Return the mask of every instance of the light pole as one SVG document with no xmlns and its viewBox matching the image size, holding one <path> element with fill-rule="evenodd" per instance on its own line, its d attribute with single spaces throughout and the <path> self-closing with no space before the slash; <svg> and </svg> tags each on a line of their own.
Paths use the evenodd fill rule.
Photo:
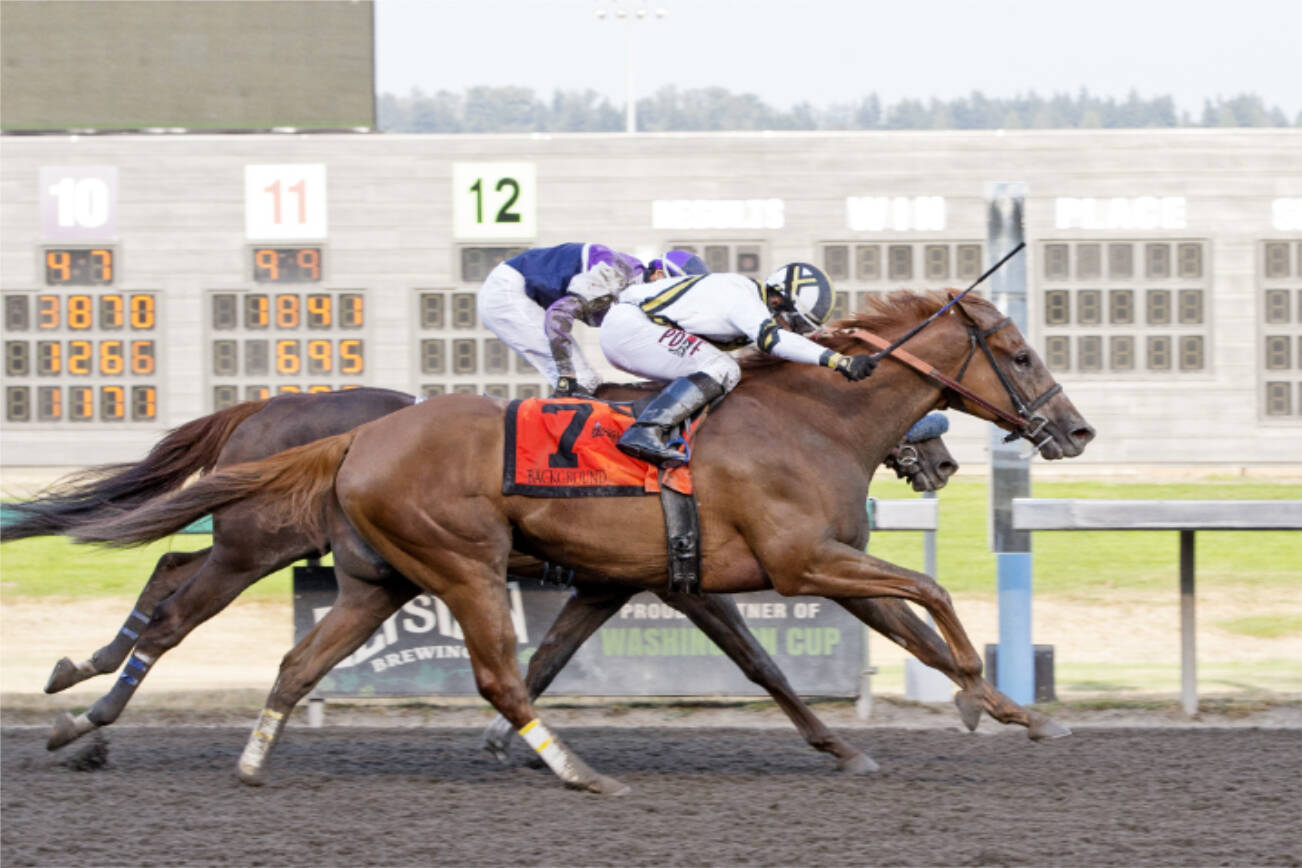
<svg viewBox="0 0 1302 868">
<path fill-rule="evenodd" d="M 604 6 L 598 6 L 594 13 L 597 20 L 614 20 L 623 22 L 624 36 L 626 120 L 625 132 L 631 134 L 637 131 L 636 112 L 634 50 L 632 24 L 634 20 L 664 19 L 668 14 L 668 10 L 662 7 L 651 10 L 641 6 L 626 8 L 622 0 L 613 0 L 613 10 L 609 10 Z"/>
</svg>

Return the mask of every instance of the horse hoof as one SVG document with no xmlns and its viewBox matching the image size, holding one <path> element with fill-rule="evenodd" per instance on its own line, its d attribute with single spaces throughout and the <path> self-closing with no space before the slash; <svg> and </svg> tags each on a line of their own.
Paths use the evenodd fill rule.
<svg viewBox="0 0 1302 868">
<path fill-rule="evenodd" d="M 485 730 L 483 737 L 483 748 L 503 765 L 511 765 L 509 746 L 512 726 L 504 717 L 499 715 Z"/>
<path fill-rule="evenodd" d="M 265 769 L 260 767 L 255 769 L 241 766 L 238 770 L 237 775 L 240 782 L 246 785 L 254 787 L 260 787 L 264 786 L 267 780 L 267 774 Z"/>
<path fill-rule="evenodd" d="M 80 682 L 82 679 L 78 677 L 79 673 L 73 661 L 69 657 L 65 657 L 56 663 L 43 690 L 47 694 L 53 694 L 64 690 Z"/>
<path fill-rule="evenodd" d="M 585 791 L 607 796 L 622 796 L 632 792 L 630 787 L 614 778 L 599 774 L 579 785 Z"/>
<path fill-rule="evenodd" d="M 843 759 L 838 762 L 838 770 L 850 775 L 865 775 L 879 771 L 879 765 L 865 754 L 859 753 L 847 759 Z"/>
<path fill-rule="evenodd" d="M 483 749 L 487 752 L 500 764 L 504 766 L 511 766 L 511 761 L 509 753 L 506 745 L 491 740 L 486 738 L 483 744 Z"/>
<path fill-rule="evenodd" d="M 956 692 L 954 700 L 964 726 L 970 731 L 975 731 L 978 727 L 983 709 L 983 705 L 980 695 L 974 691 L 963 690 Z"/>
<path fill-rule="evenodd" d="M 1048 716 L 1038 712 L 1031 712 L 1028 728 L 1028 737 L 1034 741 L 1048 740 L 1065 737 L 1071 735 L 1071 730 L 1064 725 L 1058 723 Z"/>
<path fill-rule="evenodd" d="M 66 712 L 56 718 L 47 742 L 47 750 L 53 751 L 75 740 L 83 734 L 77 727 L 76 720 L 72 714 Z"/>
</svg>

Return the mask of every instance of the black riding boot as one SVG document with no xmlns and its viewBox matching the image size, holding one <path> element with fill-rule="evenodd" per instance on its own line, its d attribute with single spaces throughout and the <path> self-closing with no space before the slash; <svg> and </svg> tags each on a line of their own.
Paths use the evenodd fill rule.
<svg viewBox="0 0 1302 868">
<path fill-rule="evenodd" d="M 672 428 L 687 419 L 694 413 L 724 393 L 722 386 L 705 373 L 695 373 L 672 381 L 655 397 L 618 441 L 618 447 L 627 454 L 659 466 L 671 466 L 684 463 L 683 453 L 668 446 L 666 441 Z"/>
</svg>

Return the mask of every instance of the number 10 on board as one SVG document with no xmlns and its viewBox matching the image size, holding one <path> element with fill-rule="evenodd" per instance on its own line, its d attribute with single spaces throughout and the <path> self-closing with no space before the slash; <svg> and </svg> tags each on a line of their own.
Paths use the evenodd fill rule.
<svg viewBox="0 0 1302 868">
<path fill-rule="evenodd" d="M 455 237 L 459 239 L 533 239 L 537 233 L 536 209 L 537 205 L 536 169 L 534 163 L 454 163 L 452 188 Z"/>
</svg>

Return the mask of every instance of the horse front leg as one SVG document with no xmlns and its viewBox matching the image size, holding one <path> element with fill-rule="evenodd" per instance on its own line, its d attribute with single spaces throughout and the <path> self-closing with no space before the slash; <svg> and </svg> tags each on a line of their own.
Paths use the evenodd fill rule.
<svg viewBox="0 0 1302 868">
<path fill-rule="evenodd" d="M 982 663 L 955 612 L 948 592 L 926 574 L 900 567 L 834 540 L 824 540 L 802 556 L 790 550 L 780 550 L 781 540 L 774 540 L 770 547 L 776 550 L 773 558 L 765 567 L 778 591 L 785 595 L 820 595 L 838 602 L 843 599 L 897 598 L 916 603 L 930 612 L 952 655 L 954 680 L 959 684 L 963 694 L 956 701 L 966 722 L 981 713 L 983 692 Z"/>
<path fill-rule="evenodd" d="M 873 760 L 832 733 L 797 695 L 784 675 L 747 626 L 735 602 L 720 595 L 697 595 L 677 593 L 657 592 L 662 600 L 682 612 L 721 648 L 751 681 L 763 687 L 784 711 L 808 743 L 817 750 L 833 754 L 838 759 L 838 769 L 853 774 L 864 774 L 878 771 L 878 766 Z"/>
<path fill-rule="evenodd" d="M 942 638 L 901 599 L 844 599 L 836 601 L 870 627 L 907 650 L 924 664 L 943 673 L 960 684 L 953 657 Z M 982 704 L 985 711 L 1002 724 L 1016 724 L 1027 728 L 1029 738 L 1037 741 L 1070 735 L 1070 730 L 1043 713 L 1026 709 L 1002 693 L 987 679 L 982 680 Z M 968 728 L 976 729 L 974 720 Z"/>
<path fill-rule="evenodd" d="M 157 605 L 196 573 L 211 550 L 207 548 L 196 552 L 169 552 L 161 557 L 122 627 L 111 641 L 93 653 L 90 658 L 76 665 L 68 656 L 56 662 L 44 688 L 46 694 L 55 694 L 97 675 L 115 672 L 135 645 L 140 634 L 145 628 Z"/>
<path fill-rule="evenodd" d="M 278 675 L 238 762 L 238 777 L 245 785 L 260 786 L 266 782 L 268 760 L 283 731 L 286 721 L 299 701 L 336 665 L 364 643 L 387 618 L 418 593 L 418 589 L 404 579 L 375 584 L 360 580 L 344 572 L 336 564 L 336 573 L 339 589 L 335 602 L 327 613 L 282 659 Z"/>
<path fill-rule="evenodd" d="M 637 590 L 618 586 L 579 586 L 569 598 L 530 659 L 526 676 L 526 684 L 531 701 L 542 694 L 585 641 L 635 594 Z M 483 747 L 503 764 L 510 764 L 509 745 L 513 729 L 510 721 L 500 714 L 485 729 Z"/>
</svg>

